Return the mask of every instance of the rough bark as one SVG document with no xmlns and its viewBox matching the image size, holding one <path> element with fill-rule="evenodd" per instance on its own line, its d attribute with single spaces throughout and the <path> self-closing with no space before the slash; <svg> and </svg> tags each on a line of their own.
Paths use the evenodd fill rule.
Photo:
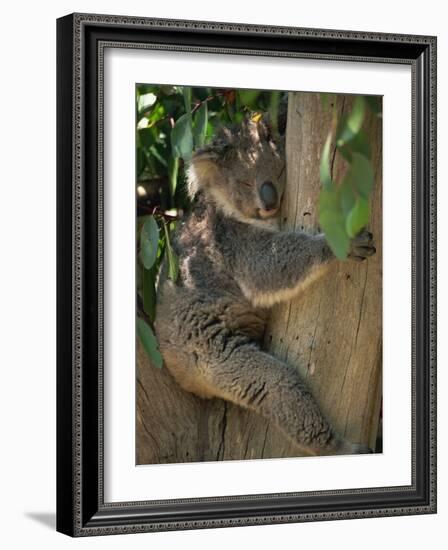
<svg viewBox="0 0 448 550">
<path fill-rule="evenodd" d="M 382 175 L 381 120 L 369 113 L 363 126 L 371 147 L 372 164 L 375 174 L 375 186 L 371 206 L 371 221 L 369 227 L 374 236 L 377 252 L 375 256 L 361 263 L 349 261 L 335 262 L 318 281 L 306 289 L 304 293 L 289 303 L 276 306 L 272 313 L 267 333 L 267 344 L 274 354 L 297 366 L 307 381 L 326 415 L 337 429 L 350 440 L 365 443 L 375 449 L 381 400 L 382 333 L 382 219 L 381 215 L 382 193 Z M 289 96 L 287 142 L 287 185 L 283 202 L 283 227 L 303 229 L 312 232 L 318 231 L 319 163 L 317 162 L 331 124 L 332 109 L 324 110 L 318 94 L 308 93 L 294 93 Z M 332 176 L 338 182 L 346 166 L 332 146 Z M 353 101 L 350 96 L 335 96 L 334 101 L 339 117 L 349 111 Z"/>
<path fill-rule="evenodd" d="M 136 464 L 189 462 L 293 456 L 297 456 L 297 451 L 275 427 L 260 417 L 230 403 L 218 399 L 204 400 L 183 391 L 172 378 L 166 369 L 156 369 L 150 363 L 143 349 L 137 345 L 137 375 Z"/>
<path fill-rule="evenodd" d="M 362 264 L 344 262 L 335 264 L 301 296 L 290 302 L 274 307 L 266 333 L 266 346 L 274 353 L 299 369 L 310 385 L 323 410 L 339 431 L 352 440 L 375 446 L 381 397 L 381 127 L 377 117 L 369 116 L 365 126 L 372 149 L 372 157 L 376 178 L 370 229 L 374 234 L 378 254 Z M 136 464 L 168 463 L 300 456 L 299 452 L 274 425 L 254 414 L 219 399 L 203 400 L 185 392 L 175 383 L 166 369 L 158 370 L 151 365 L 144 351 L 137 345 L 136 428 Z M 317 231 L 319 180 L 319 159 L 331 120 L 331 113 L 323 110 L 318 93 L 291 93 L 289 98 L 287 140 L 287 185 L 283 203 L 282 226 Z M 336 109 L 341 113 L 350 108 L 350 96 L 337 96 Z M 333 174 L 337 177 L 345 167 L 333 154 Z"/>
</svg>

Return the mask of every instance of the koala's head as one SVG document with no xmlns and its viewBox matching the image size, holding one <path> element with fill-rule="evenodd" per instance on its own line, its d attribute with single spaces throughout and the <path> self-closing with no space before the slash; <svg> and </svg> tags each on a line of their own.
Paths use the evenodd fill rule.
<svg viewBox="0 0 448 550">
<path fill-rule="evenodd" d="M 194 154 L 188 172 L 188 183 L 189 193 L 192 198 L 199 192 L 203 193 L 205 200 L 213 203 L 226 215 L 247 223 L 268 222 L 278 215 L 285 182 L 285 161 L 282 145 L 273 141 L 268 127 L 265 123 L 248 120 L 237 128 L 231 129 L 226 128 L 221 131 L 214 141 Z"/>
</svg>

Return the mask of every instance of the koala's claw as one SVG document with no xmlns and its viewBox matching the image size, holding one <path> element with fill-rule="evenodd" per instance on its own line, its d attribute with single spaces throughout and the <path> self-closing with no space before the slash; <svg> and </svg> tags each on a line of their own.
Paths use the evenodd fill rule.
<svg viewBox="0 0 448 550">
<path fill-rule="evenodd" d="M 353 239 L 351 243 L 351 247 L 349 252 L 348 257 L 356 261 L 362 261 L 376 253 L 376 249 L 373 243 L 373 235 L 368 231 L 364 230 L 357 236 Z"/>
</svg>

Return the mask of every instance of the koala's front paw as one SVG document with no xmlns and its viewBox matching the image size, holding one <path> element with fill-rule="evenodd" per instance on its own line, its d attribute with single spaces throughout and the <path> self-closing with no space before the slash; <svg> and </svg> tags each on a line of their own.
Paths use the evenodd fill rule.
<svg viewBox="0 0 448 550">
<path fill-rule="evenodd" d="M 376 249 L 373 244 L 373 236 L 369 231 L 364 230 L 357 236 L 351 241 L 351 245 L 348 257 L 356 261 L 362 261 L 376 253 Z"/>
</svg>

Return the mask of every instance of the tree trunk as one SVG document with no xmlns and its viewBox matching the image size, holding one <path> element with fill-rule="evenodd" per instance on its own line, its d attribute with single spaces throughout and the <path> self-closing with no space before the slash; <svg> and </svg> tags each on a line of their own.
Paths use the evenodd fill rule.
<svg viewBox="0 0 448 550">
<path fill-rule="evenodd" d="M 379 413 L 381 402 L 381 316 L 381 125 L 378 118 L 368 115 L 364 128 L 371 144 L 375 181 L 370 229 L 374 235 L 377 254 L 365 262 L 335 262 L 320 279 L 307 288 L 299 298 L 274 308 L 266 332 L 265 345 L 272 353 L 298 368 L 312 389 L 324 412 L 338 430 L 352 441 L 367 443 L 373 449 L 377 438 Z M 137 387 L 136 464 L 192 462 L 237 459 L 286 457 L 300 456 L 300 452 L 273 424 L 254 414 L 219 399 L 203 400 L 185 392 L 176 384 L 166 369 L 158 370 L 151 365 L 144 351 L 137 345 Z M 331 108 L 326 112 L 322 107 L 319 94 L 307 93 L 289 93 L 287 146 L 287 184 L 282 207 L 282 228 L 295 228 L 316 231 L 318 224 L 319 160 L 331 121 Z M 352 102 L 351 96 L 334 96 L 339 115 L 348 110 Z M 338 158 L 333 155 L 332 171 L 337 180 L 344 167 Z"/>
<path fill-rule="evenodd" d="M 350 261 L 334 262 L 320 279 L 308 287 L 303 294 L 292 301 L 275 307 L 270 318 L 267 334 L 267 345 L 275 355 L 298 367 L 327 417 L 343 436 L 352 441 L 364 443 L 375 449 L 381 400 L 382 344 L 382 220 L 381 212 L 382 198 L 382 156 L 380 119 L 369 112 L 363 127 L 371 147 L 371 158 L 375 176 L 374 196 L 371 202 L 371 220 L 369 228 L 374 235 L 377 252 L 372 258 L 360 263 Z M 287 143 L 287 185 L 283 202 L 283 228 L 303 229 L 312 232 L 318 231 L 319 159 L 331 123 L 332 108 L 324 109 L 318 93 L 293 93 L 289 95 Z M 333 96 L 339 118 L 350 110 L 354 98 L 350 96 Z M 332 151 L 332 177 L 339 182 L 345 165 L 339 155 L 334 155 L 334 145 Z"/>
</svg>

